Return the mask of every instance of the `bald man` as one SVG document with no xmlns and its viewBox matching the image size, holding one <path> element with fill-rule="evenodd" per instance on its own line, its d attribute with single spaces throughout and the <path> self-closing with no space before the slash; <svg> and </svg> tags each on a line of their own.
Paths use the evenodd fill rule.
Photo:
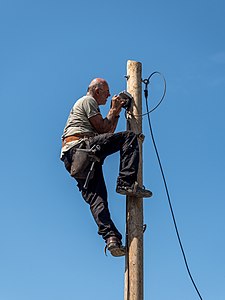
<svg viewBox="0 0 225 300">
<path fill-rule="evenodd" d="M 78 188 L 81 192 L 84 199 L 90 206 L 91 211 L 98 228 L 98 233 L 102 236 L 106 243 L 107 248 L 113 256 L 121 256 L 125 255 L 126 250 L 122 243 L 122 236 L 112 221 L 108 207 L 107 192 L 102 170 L 103 161 L 107 156 L 119 151 L 120 153 L 120 166 L 116 189 L 117 193 L 144 198 L 153 196 L 151 192 L 139 186 L 137 182 L 137 177 L 139 158 L 139 149 L 137 135 L 130 131 L 114 133 L 116 128 L 121 110 L 125 101 L 116 95 L 112 97 L 110 109 L 106 117 L 102 117 L 99 107 L 101 105 L 105 105 L 110 94 L 108 83 L 103 78 L 95 78 L 89 85 L 88 90 L 86 95 L 77 100 L 70 112 L 62 137 L 63 146 L 61 153 L 61 159 L 70 175 L 76 179 Z M 84 150 L 82 154 L 87 156 L 82 160 L 79 149 L 94 149 L 97 160 L 94 164 L 94 170 L 87 185 L 86 178 L 92 165 L 91 158 Z"/>
</svg>

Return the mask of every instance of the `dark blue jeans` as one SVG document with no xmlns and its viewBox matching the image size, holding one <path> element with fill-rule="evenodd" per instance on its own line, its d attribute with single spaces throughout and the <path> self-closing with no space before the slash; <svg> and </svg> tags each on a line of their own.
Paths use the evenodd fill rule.
<svg viewBox="0 0 225 300">
<path fill-rule="evenodd" d="M 88 185 L 87 189 L 83 188 L 86 179 L 76 179 L 78 183 L 78 187 L 81 192 L 84 199 L 89 205 L 93 216 L 98 227 L 98 233 L 106 240 L 112 236 L 117 236 L 121 241 L 122 236 L 112 221 L 108 207 L 107 195 L 107 191 L 102 170 L 102 165 L 106 157 L 116 152 L 120 151 L 120 162 L 119 175 L 117 180 L 117 184 L 130 186 L 133 182 L 137 180 L 137 176 L 139 160 L 139 147 L 137 137 L 137 135 L 130 131 L 123 131 L 125 132 L 114 133 L 108 133 L 102 134 L 89 138 L 90 147 L 95 145 L 99 145 L 101 149 L 96 152 L 96 156 L 100 158 L 101 161 L 95 163 L 94 175 Z M 64 160 L 65 165 L 68 171 L 73 160 L 73 155 L 75 155 L 75 146 L 66 153 Z"/>
</svg>

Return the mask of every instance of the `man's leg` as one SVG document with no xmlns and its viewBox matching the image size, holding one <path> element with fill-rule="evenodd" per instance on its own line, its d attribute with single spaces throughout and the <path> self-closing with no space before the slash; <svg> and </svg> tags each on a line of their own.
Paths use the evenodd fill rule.
<svg viewBox="0 0 225 300">
<path fill-rule="evenodd" d="M 89 182 L 87 189 L 84 189 L 83 187 L 85 180 L 78 180 L 78 186 L 82 193 L 82 195 L 85 200 L 90 206 L 91 211 L 95 221 L 98 227 L 98 231 L 99 235 L 102 235 L 103 239 L 107 240 L 109 237 L 114 236 L 118 238 L 121 242 L 122 236 L 117 229 L 115 225 L 111 219 L 110 213 L 108 207 L 107 192 L 103 175 L 102 170 L 102 166 L 98 163 L 96 163 L 94 176 Z"/>
<path fill-rule="evenodd" d="M 120 169 L 118 179 L 118 181 L 124 184 L 129 185 L 137 180 L 137 176 L 139 160 L 139 147 L 137 138 L 136 134 L 130 131 L 123 131 L 125 132 L 113 133 L 107 133 L 103 134 L 90 138 L 90 146 L 96 145 L 100 145 L 100 150 L 96 152 L 96 155 L 100 157 L 103 161 L 107 156 L 119 151 L 120 151 Z"/>
<path fill-rule="evenodd" d="M 111 219 L 108 207 L 107 192 L 103 175 L 102 170 L 102 166 L 100 163 L 96 163 L 94 177 L 90 180 L 88 185 L 86 189 L 84 187 L 85 179 L 76 179 L 78 183 L 78 187 L 81 192 L 84 199 L 90 206 L 91 211 L 96 223 L 98 226 L 98 232 L 105 240 L 107 244 L 107 248 L 113 256 L 121 256 L 125 255 L 125 248 L 122 244 L 122 236 L 115 226 Z M 70 174 L 71 165 L 74 159 L 76 159 L 76 148 L 74 147 L 66 153 L 66 154 L 63 160 L 66 168 Z"/>
<path fill-rule="evenodd" d="M 99 135 L 90 139 L 90 145 L 100 145 L 100 150 L 96 152 L 96 155 L 100 157 L 103 161 L 105 157 L 106 157 L 120 150 L 120 168 L 119 175 L 117 181 L 117 187 L 116 191 L 121 194 L 134 196 L 141 197 L 152 197 L 152 192 L 144 188 L 139 186 L 137 182 L 137 176 L 139 160 L 139 148 L 138 139 L 136 134 L 130 131 L 123 131 L 125 132 L 114 133 L 108 133 Z"/>
</svg>

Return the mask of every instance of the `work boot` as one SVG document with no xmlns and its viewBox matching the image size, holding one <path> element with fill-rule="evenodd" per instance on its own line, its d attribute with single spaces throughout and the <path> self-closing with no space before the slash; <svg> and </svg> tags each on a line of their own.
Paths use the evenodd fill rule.
<svg viewBox="0 0 225 300">
<path fill-rule="evenodd" d="M 152 192 L 151 191 L 139 186 L 138 182 L 134 182 L 131 186 L 119 185 L 117 185 L 116 192 L 123 195 L 139 197 L 140 198 L 148 198 L 152 196 Z"/>
<path fill-rule="evenodd" d="M 107 243 L 106 248 L 110 251 L 111 255 L 117 257 L 124 256 L 126 254 L 126 250 L 125 246 L 123 246 L 121 242 L 116 236 L 112 236 L 107 239 Z"/>
</svg>

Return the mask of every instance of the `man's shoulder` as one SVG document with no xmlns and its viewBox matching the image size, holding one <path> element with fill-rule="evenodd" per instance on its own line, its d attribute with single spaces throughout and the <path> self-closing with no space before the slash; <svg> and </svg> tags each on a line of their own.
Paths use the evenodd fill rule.
<svg viewBox="0 0 225 300">
<path fill-rule="evenodd" d="M 91 109 L 89 110 L 99 110 L 99 106 L 96 100 L 91 96 L 87 96 L 89 95 L 85 96 L 84 96 L 78 100 L 78 105 L 83 107 L 83 109 L 87 110 Z"/>
<path fill-rule="evenodd" d="M 85 113 L 85 115 L 89 118 L 98 114 L 100 114 L 100 110 L 97 102 L 92 96 L 86 95 L 77 100 L 75 104 L 74 103 L 73 112 L 76 113 L 81 114 Z"/>
<path fill-rule="evenodd" d="M 76 101 L 73 108 L 76 109 L 85 109 L 85 110 L 89 107 L 98 108 L 98 105 L 96 101 L 93 97 L 89 96 L 85 96 L 87 95 L 83 96 Z"/>
<path fill-rule="evenodd" d="M 83 96 L 76 101 L 77 104 L 79 104 L 86 103 L 84 104 L 92 103 L 98 105 L 96 100 L 91 96 L 87 95 Z"/>
</svg>

